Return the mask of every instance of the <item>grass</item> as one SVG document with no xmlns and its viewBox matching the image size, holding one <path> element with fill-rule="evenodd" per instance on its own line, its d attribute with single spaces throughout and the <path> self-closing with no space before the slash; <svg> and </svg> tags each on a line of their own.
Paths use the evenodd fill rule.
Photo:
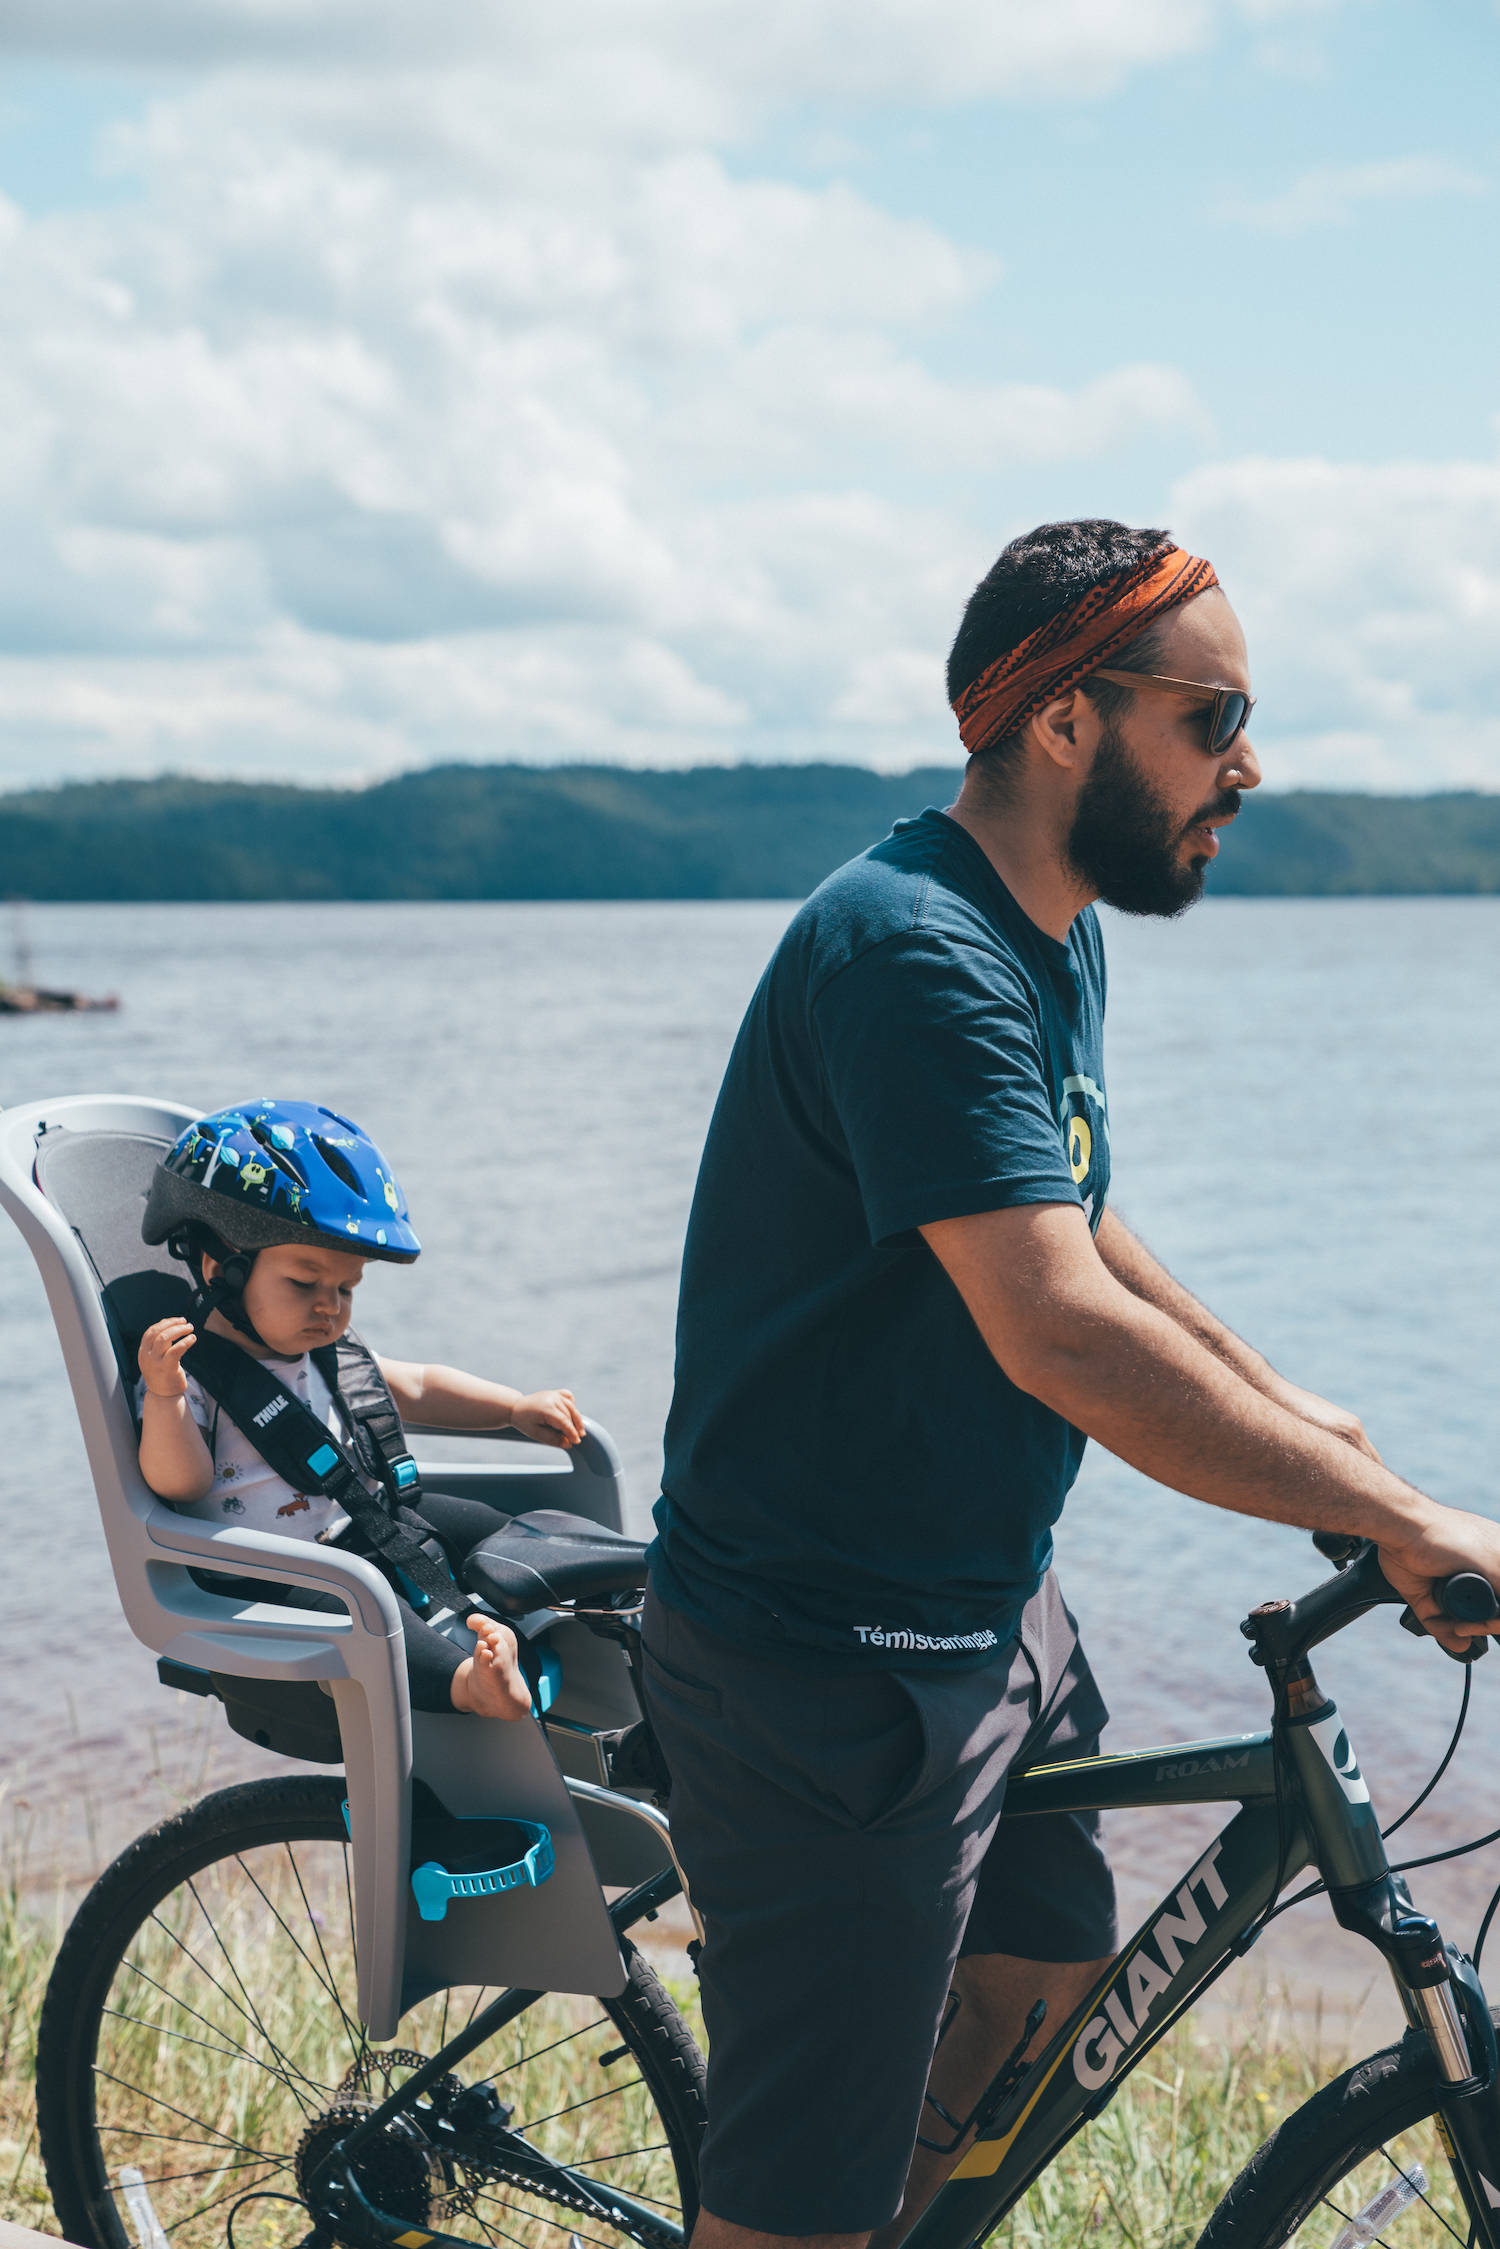
<svg viewBox="0 0 1500 2249">
<path fill-rule="evenodd" d="M 404 2076 L 414 2056 L 396 2049 L 357 2049 L 333 2000 L 307 1972 L 311 1952 L 322 1952 L 336 1985 L 344 1982 L 341 1849 L 326 1843 L 252 1854 L 254 1883 L 222 1881 L 217 1869 L 167 1900 L 134 1945 L 112 1993 L 109 2062 L 117 2081 L 101 2085 L 100 2106 L 116 2165 L 136 2161 L 147 2174 L 174 2249 L 222 2244 L 225 2205 L 250 2186 L 285 2189 L 307 2120 L 332 2098 L 375 2100 Z M 1189 2249 L 1222 2192 L 1271 2127 L 1341 2065 L 1320 2036 L 1312 2053 L 1269 2011 L 1227 2045 L 1205 2046 L 1185 2024 L 1138 2068 L 1109 2109 L 1073 2145 L 993 2237 L 1007 2249 Z M 619 2038 L 595 2002 L 552 1999 L 475 2056 L 464 2077 L 492 2076 L 538 2145 L 658 2204 L 673 2201 L 674 2179 L 634 2063 L 614 2060 Z M 37 2019 L 60 1929 L 13 1874 L 0 1892 L 0 2216 L 55 2231 L 36 2146 L 32 2103 Z M 568 2230 L 514 2186 L 478 2196 L 486 2238 L 530 2249 L 567 2249 Z M 235 2226 L 242 2249 L 271 2249 L 300 2235 L 295 2214 L 282 2203 L 252 2206 Z M 404 2018 L 402 2048 L 431 2050 L 463 2018 L 437 1997 Z M 1301 2239 L 1324 2249 L 1338 2225 L 1323 2212 Z M 1425 2236 L 1421 2222 L 1399 2236 L 1414 2249 Z M 597 2227 L 577 2218 L 578 2232 L 592 2241 Z M 693 1993 L 679 1989 L 679 2003 L 696 2013 Z"/>
</svg>

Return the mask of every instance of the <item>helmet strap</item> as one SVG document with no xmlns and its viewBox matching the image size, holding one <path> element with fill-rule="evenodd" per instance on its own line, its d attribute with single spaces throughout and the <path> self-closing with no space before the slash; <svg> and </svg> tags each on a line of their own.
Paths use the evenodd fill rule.
<svg viewBox="0 0 1500 2249">
<path fill-rule="evenodd" d="M 261 1348 L 269 1348 L 254 1326 L 243 1304 L 243 1291 L 248 1282 L 257 1253 L 233 1250 L 221 1261 L 218 1274 L 211 1282 L 204 1274 L 201 1253 L 186 1234 L 172 1236 L 167 1247 L 187 1264 L 195 1288 L 189 1313 L 193 1325 L 202 1331 L 213 1313 L 217 1312 Z"/>
</svg>

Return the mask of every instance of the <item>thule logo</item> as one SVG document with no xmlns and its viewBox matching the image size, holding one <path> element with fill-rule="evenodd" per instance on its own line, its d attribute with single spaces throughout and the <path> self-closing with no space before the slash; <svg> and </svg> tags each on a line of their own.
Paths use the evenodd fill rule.
<svg viewBox="0 0 1500 2249">
<path fill-rule="evenodd" d="M 1128 1956 L 1103 2002 L 1103 2011 L 1084 2026 L 1073 2047 L 1073 2066 L 1080 2085 L 1094 2091 L 1107 2084 L 1126 2051 L 1145 2027 L 1152 2006 L 1181 1968 L 1185 1952 L 1205 1935 L 1205 1914 L 1193 1891 L 1202 1889 L 1215 1911 L 1226 1904 L 1228 1894 L 1216 1864 L 1223 1840 L 1215 1843 L 1186 1878 L 1171 1907 L 1159 1915 L 1147 1935 Z M 1159 1959 L 1147 1949 L 1148 1942 L 1156 1945 Z"/>
<path fill-rule="evenodd" d="M 288 1402 L 284 1397 L 277 1397 L 252 1417 L 253 1426 L 263 1428 L 284 1410 Z"/>
</svg>

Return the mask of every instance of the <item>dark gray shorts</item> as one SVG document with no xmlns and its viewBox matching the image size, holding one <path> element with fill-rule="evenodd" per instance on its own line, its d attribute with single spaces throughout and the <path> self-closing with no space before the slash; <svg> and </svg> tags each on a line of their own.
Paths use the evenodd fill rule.
<svg viewBox="0 0 1500 2249">
<path fill-rule="evenodd" d="M 755 2230 L 787 2234 L 863 2231 L 886 2223 L 899 2208 L 934 2044 L 957 1957 L 996 1951 L 1044 1961 L 1093 1960 L 1115 1950 L 1114 1888 L 1094 1815 L 1037 1816 L 996 1832 L 1009 1770 L 1095 1750 L 1107 1713 L 1051 1575 L 1023 1614 L 1020 1638 L 983 1668 L 954 1673 L 813 1669 L 784 1654 L 752 1654 L 695 1625 L 648 1593 L 644 1627 L 647 1706 L 672 1777 L 672 1833 L 706 1932 L 700 1975 L 709 2047 L 708 2129 L 702 2156 L 702 2202 L 715 2216 Z"/>
</svg>

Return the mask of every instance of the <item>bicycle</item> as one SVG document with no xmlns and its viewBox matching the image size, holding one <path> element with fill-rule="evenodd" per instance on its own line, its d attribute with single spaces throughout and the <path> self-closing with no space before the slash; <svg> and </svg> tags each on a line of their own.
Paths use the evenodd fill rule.
<svg viewBox="0 0 1500 2249">
<path fill-rule="evenodd" d="M 98 1880 L 67 1933 L 47 1993 L 39 2045 L 38 2109 L 44 2158 L 63 2229 L 81 2244 L 145 2249 L 234 2238 L 234 2215 L 255 2207 L 263 2238 L 273 2202 L 292 2205 L 282 2238 L 365 2249 L 471 2249 L 472 2243 L 680 2249 L 696 2216 L 695 2163 L 704 2120 L 702 2059 L 680 2014 L 627 1935 L 682 1887 L 667 1868 L 610 1906 L 630 1973 L 619 1998 L 579 2003 L 528 1990 L 436 1994 L 406 2017 L 403 2048 L 372 2046 L 355 2015 L 343 1785 L 336 1776 L 268 1780 L 222 1791 L 143 1836 Z M 1274 1694 L 1271 1730 L 1038 1767 L 1011 1777 L 1005 1819 L 1070 1809 L 1223 1802 L 1240 1808 L 1143 1924 L 1072 2018 L 1033 2056 L 1042 2009 L 969 2117 L 937 2116 L 957 2166 L 910 2236 L 912 2249 L 968 2249 L 984 2239 L 1211 1982 L 1256 1938 L 1296 1873 L 1313 1866 L 1341 1925 L 1371 1942 L 1389 1965 L 1411 2027 L 1401 2042 L 1343 2072 L 1282 2123 L 1229 2188 L 1201 2235 L 1201 2249 L 1349 2249 L 1401 2226 L 1402 2249 L 1448 2240 L 1500 2249 L 1500 2107 L 1495 2024 L 1475 1966 L 1414 1908 L 1402 1872 L 1392 1869 L 1353 1746 L 1307 1661 L 1312 1648 L 1394 1595 L 1366 1542 L 1319 1540 L 1339 1570 L 1301 1599 L 1263 1604 L 1240 1627 Z M 623 1593 L 585 1619 L 628 1650 L 638 1629 L 639 1593 Z M 1498 1607 L 1483 1579 L 1448 1580 L 1444 1606 L 1474 1620 Z"/>
</svg>

